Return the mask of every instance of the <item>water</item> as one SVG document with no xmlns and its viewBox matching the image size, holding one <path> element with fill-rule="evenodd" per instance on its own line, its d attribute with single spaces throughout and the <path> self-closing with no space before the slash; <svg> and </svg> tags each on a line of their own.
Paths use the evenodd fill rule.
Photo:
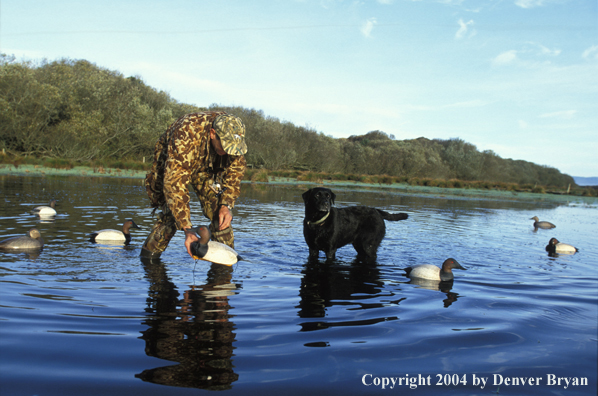
<svg viewBox="0 0 598 396">
<path fill-rule="evenodd" d="M 243 194 L 234 211 L 236 247 L 245 260 L 230 268 L 190 259 L 182 248 L 183 236 L 177 235 L 158 263 L 144 264 L 138 258 L 140 246 L 153 222 L 141 179 L 0 177 L 0 240 L 26 233 L 32 226 L 40 229 L 47 245 L 40 254 L 0 253 L 0 391 L 2 395 L 104 395 L 108 394 L 191 395 L 217 390 L 233 395 L 255 392 L 262 394 L 377 394 L 383 390 L 415 395 L 449 394 L 458 395 L 596 395 L 598 293 L 597 202 L 579 199 L 533 199 L 504 195 L 484 198 L 414 194 L 399 190 L 335 187 L 338 207 L 360 204 L 409 213 L 409 220 L 389 223 L 375 266 L 356 262 L 353 247 L 339 249 L 335 263 L 310 265 L 302 231 L 303 205 L 301 195 L 308 186 L 243 185 Z M 457 259 L 468 271 L 457 271 L 453 287 L 411 284 L 399 269 L 421 263 L 441 264 L 448 256 Z M 134 230 L 130 247 L 93 244 L 87 241 L 87 233 L 104 228 L 118 228 L 130 217 L 144 229 Z M 543 249 L 552 235 L 581 249 L 576 255 L 549 257 Z M 56 198 L 59 215 L 52 221 L 45 222 L 29 214 L 32 207 L 45 204 Z M 557 223 L 557 229 L 534 232 L 530 216 Z M 204 223 L 196 198 L 191 199 L 194 224 Z M 539 377 L 540 381 L 522 383 L 517 377 Z"/>
</svg>

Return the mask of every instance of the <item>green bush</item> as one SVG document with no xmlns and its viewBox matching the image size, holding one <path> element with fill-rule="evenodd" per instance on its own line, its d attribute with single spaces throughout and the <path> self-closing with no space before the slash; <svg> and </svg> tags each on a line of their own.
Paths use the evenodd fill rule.
<svg viewBox="0 0 598 396">
<path fill-rule="evenodd" d="M 74 168 L 74 165 L 72 161 L 67 159 L 55 158 L 48 158 L 43 162 L 43 166 L 50 167 L 48 168 L 63 169 L 70 169 Z"/>
<path fill-rule="evenodd" d="M 268 171 L 264 169 L 261 169 L 251 174 L 250 179 L 253 182 L 269 182 Z"/>
</svg>

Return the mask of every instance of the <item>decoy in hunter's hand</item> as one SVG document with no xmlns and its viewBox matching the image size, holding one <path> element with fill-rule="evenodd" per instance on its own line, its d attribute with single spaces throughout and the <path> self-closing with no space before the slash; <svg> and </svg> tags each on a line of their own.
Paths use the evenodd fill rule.
<svg viewBox="0 0 598 396">
<path fill-rule="evenodd" d="M 533 223 L 535 229 L 539 228 L 544 229 L 551 229 L 556 227 L 555 225 L 547 221 L 539 221 L 539 217 L 535 216 L 530 219 L 533 220 L 534 220 L 534 225 Z"/>
<path fill-rule="evenodd" d="M 55 208 L 56 204 L 56 200 L 51 200 L 48 206 L 41 206 L 35 207 L 32 211 L 32 213 L 41 217 L 54 216 L 58 213 L 56 212 Z"/>
<path fill-rule="evenodd" d="M 423 264 L 405 268 L 406 276 L 410 278 L 416 278 L 443 281 L 452 281 L 454 277 L 451 269 L 456 269 L 467 270 L 459 264 L 455 259 L 449 258 L 444 261 L 442 265 L 442 269 L 434 265 L 428 264 Z"/>
<path fill-rule="evenodd" d="M 31 228 L 25 236 L 13 237 L 0 242 L 0 250 L 7 251 L 34 250 L 39 250 L 43 248 L 44 242 L 39 231 L 35 228 Z"/>
<path fill-rule="evenodd" d="M 550 254 L 556 254 L 554 253 L 563 254 L 574 254 L 579 251 L 577 248 L 569 244 L 559 242 L 556 238 L 551 238 L 548 244 L 545 249 Z"/>
<path fill-rule="evenodd" d="M 100 243 L 106 242 L 111 243 L 123 243 L 128 244 L 131 240 L 130 229 L 135 228 L 139 229 L 140 227 L 132 220 L 128 220 L 123 223 L 122 231 L 118 230 L 110 229 L 106 229 L 91 233 L 89 241 L 93 242 Z"/>
<path fill-rule="evenodd" d="M 212 262 L 213 263 L 230 266 L 236 263 L 240 258 L 237 252 L 230 247 L 222 243 L 210 240 L 211 236 L 211 232 L 207 226 L 199 226 L 190 230 L 194 231 L 200 239 L 200 240 L 191 244 L 191 251 L 194 258 Z"/>
</svg>

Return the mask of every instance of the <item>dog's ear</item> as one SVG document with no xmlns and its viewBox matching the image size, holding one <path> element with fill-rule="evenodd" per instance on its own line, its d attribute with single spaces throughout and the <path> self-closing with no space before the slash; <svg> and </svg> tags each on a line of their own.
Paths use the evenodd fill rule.
<svg viewBox="0 0 598 396">
<path fill-rule="evenodd" d="M 331 202 L 334 206 L 336 195 L 336 194 L 331 191 L 330 190 L 331 198 Z"/>
<path fill-rule="evenodd" d="M 311 194 L 312 190 L 313 189 L 311 189 L 307 191 L 302 194 L 302 197 L 304 201 L 304 203 L 308 203 L 307 202 Z"/>
</svg>

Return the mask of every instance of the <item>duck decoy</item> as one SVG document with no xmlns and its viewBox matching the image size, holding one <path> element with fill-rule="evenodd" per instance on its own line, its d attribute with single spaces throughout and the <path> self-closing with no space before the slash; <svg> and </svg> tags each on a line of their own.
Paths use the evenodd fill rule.
<svg viewBox="0 0 598 396">
<path fill-rule="evenodd" d="M 0 250 L 8 251 L 27 250 L 39 250 L 43 248 L 44 242 L 40 232 L 35 228 L 31 228 L 25 236 L 13 237 L 0 242 Z"/>
<path fill-rule="evenodd" d="M 539 221 L 539 217 L 535 216 L 530 219 L 533 220 L 534 220 L 534 228 L 549 229 L 550 229 L 557 227 L 553 224 L 547 221 Z"/>
<path fill-rule="evenodd" d="M 442 263 L 442 269 L 434 265 L 428 264 L 423 264 L 405 268 L 406 276 L 410 278 L 416 278 L 443 281 L 450 281 L 454 279 L 452 269 L 456 269 L 467 270 L 459 264 L 455 259 L 449 258 Z"/>
<path fill-rule="evenodd" d="M 57 213 L 55 209 L 56 204 L 56 200 L 51 200 L 48 206 L 41 206 L 35 207 L 32 211 L 32 213 L 42 217 L 47 216 L 55 216 Z"/>
<path fill-rule="evenodd" d="M 131 241 L 130 229 L 135 228 L 139 229 L 140 227 L 132 220 L 128 220 L 123 223 L 122 231 L 118 230 L 110 229 L 106 229 L 91 233 L 89 241 L 93 242 L 121 242 L 127 244 Z"/>
<path fill-rule="evenodd" d="M 213 263 L 230 266 L 236 263 L 240 258 L 237 252 L 230 247 L 222 243 L 210 240 L 211 236 L 211 232 L 207 226 L 199 226 L 191 230 L 196 233 L 200 240 L 191 244 L 191 251 L 195 259 L 199 259 L 212 262 Z"/>
<path fill-rule="evenodd" d="M 579 251 L 577 248 L 569 244 L 559 242 L 556 238 L 552 237 L 549 242 L 545 249 L 549 254 L 553 254 L 557 253 L 562 254 L 574 254 Z"/>
</svg>

